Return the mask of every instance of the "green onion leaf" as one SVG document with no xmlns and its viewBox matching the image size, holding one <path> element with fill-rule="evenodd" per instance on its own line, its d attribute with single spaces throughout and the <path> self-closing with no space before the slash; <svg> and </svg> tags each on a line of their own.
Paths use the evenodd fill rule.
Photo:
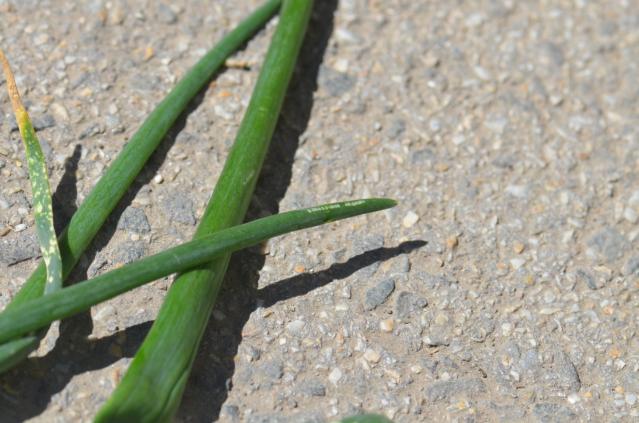
<svg viewBox="0 0 639 423">
<path fill-rule="evenodd" d="M 35 225 L 43 260 L 46 268 L 45 294 L 57 291 L 62 287 L 62 263 L 53 222 L 52 198 L 47 173 L 46 161 L 38 139 L 27 112 L 22 103 L 9 62 L 0 48 L 0 59 L 4 72 L 10 99 L 25 149 L 26 157 L 32 190 Z"/>
<path fill-rule="evenodd" d="M 388 199 L 367 199 L 361 200 L 328 204 L 322 206 L 281 213 L 222 230 L 199 238 L 113 270 L 97 277 L 30 301 L 0 313 L 0 342 L 4 342 L 46 326 L 52 322 L 83 311 L 98 303 L 114 297 L 144 284 L 173 273 L 189 270 L 205 264 L 220 255 L 229 253 L 261 242 L 275 236 L 345 218 L 393 207 L 397 203 Z"/>
<path fill-rule="evenodd" d="M 143 422 L 169 421 L 178 408 L 197 350 L 230 260 L 230 254 L 224 254 L 207 265 L 179 276 L 171 287 L 152 327 L 129 367 L 122 381 L 96 417 L 96 422 L 130 421 Z M 280 19 L 237 136 L 195 236 L 199 237 L 239 224 L 243 221 L 270 142 L 311 13 L 313 2 L 309 0 L 285 0 L 280 11 Z"/>
</svg>

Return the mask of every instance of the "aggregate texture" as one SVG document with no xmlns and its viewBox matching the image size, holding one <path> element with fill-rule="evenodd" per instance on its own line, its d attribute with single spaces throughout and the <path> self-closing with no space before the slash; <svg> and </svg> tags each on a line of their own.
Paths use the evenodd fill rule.
<svg viewBox="0 0 639 423">
<path fill-rule="evenodd" d="M 637 421 L 639 417 L 639 95 L 639 0 L 478 0 L 456 1 L 366 0 L 317 0 L 310 29 L 250 211 L 250 218 L 331 201 L 380 195 L 397 199 L 398 208 L 282 237 L 235 255 L 203 341 L 176 420 L 184 422 L 324 422 L 365 410 L 382 413 L 398 422 L 436 421 L 487 422 Z M 260 2 L 256 1 L 0 0 L 0 44 L 9 58 L 50 167 L 57 227 L 62 227 L 146 115 L 197 59 Z M 79 266 L 72 279 L 81 280 L 189 239 L 204 209 L 239 124 L 276 23 L 271 23 L 228 62 L 165 140 Z M 166 277 L 55 325 L 35 355 L 0 380 L 1 421 L 68 422 L 89 421 L 116 386 L 149 328 L 172 279 Z M 0 84 L 0 307 L 6 305 L 36 265 L 38 252 L 24 155 L 4 83 Z"/>
</svg>

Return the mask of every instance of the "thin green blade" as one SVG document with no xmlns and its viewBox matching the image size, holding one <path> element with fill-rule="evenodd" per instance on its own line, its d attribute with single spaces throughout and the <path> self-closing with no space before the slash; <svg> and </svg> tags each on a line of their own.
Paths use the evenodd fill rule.
<svg viewBox="0 0 639 423">
<path fill-rule="evenodd" d="M 19 128 L 25 151 L 32 190 L 34 214 L 37 235 L 43 260 L 46 268 L 46 280 L 44 292 L 46 294 L 59 290 L 62 286 L 62 260 L 55 232 L 53 220 L 52 199 L 45 158 L 28 114 L 22 103 L 13 74 L 8 61 L 2 50 L 0 48 L 0 59 L 4 72 L 8 90 L 16 120 Z"/>
<path fill-rule="evenodd" d="M 85 310 L 98 303 L 169 274 L 188 270 L 207 263 L 219 255 L 226 254 L 256 244 L 273 237 L 294 231 L 395 206 L 394 200 L 384 199 L 368 199 L 337 203 L 277 214 L 216 232 L 121 267 L 87 281 L 82 282 L 48 295 L 27 302 L 4 312 L 0 313 L 0 342 L 5 342 L 46 326 L 52 322 Z"/>
</svg>

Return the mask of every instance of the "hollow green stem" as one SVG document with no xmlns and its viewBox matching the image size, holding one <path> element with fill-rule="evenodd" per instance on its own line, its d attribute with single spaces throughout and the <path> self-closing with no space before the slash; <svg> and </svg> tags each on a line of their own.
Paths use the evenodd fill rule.
<svg viewBox="0 0 639 423">
<path fill-rule="evenodd" d="M 225 254 L 198 270 L 194 270 L 179 276 L 170 289 L 157 318 L 120 384 L 96 417 L 96 422 L 134 421 L 141 422 L 169 421 L 177 410 L 203 333 L 227 268 L 230 255 Z M 250 102 L 216 187 L 196 233 L 196 238 L 239 224 L 243 221 L 274 130 L 312 9 L 312 0 L 285 0 L 280 11 L 280 20 L 269 49 Z"/>
</svg>

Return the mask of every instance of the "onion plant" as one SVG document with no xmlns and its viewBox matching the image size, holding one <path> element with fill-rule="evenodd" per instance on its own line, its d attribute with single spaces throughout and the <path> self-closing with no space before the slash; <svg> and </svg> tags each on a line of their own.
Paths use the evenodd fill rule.
<svg viewBox="0 0 639 423">
<path fill-rule="evenodd" d="M 184 273 L 177 278 L 169 290 L 155 321 L 122 380 L 96 418 L 97 422 L 122 421 L 154 422 L 169 420 L 177 410 L 201 339 L 229 262 L 230 255 L 226 254 L 198 269 Z M 281 107 L 311 13 L 313 2 L 309 0 L 285 0 L 280 11 L 280 18 L 247 109 L 209 203 L 195 234 L 196 238 L 239 224 L 243 220 L 279 115 Z"/>
<path fill-rule="evenodd" d="M 6 309 L 0 313 L 0 372 L 9 368 L 35 348 L 41 336 L 52 322 L 85 310 L 98 303 L 167 275 L 181 272 L 172 285 L 157 318 L 120 384 L 96 417 L 96 422 L 154 422 L 171 420 L 179 404 L 197 349 L 222 282 L 232 252 L 281 234 L 395 206 L 391 199 L 368 199 L 329 204 L 282 213 L 242 224 L 274 130 L 311 13 L 313 0 L 284 0 L 281 6 L 280 19 L 236 139 L 193 240 L 69 287 L 62 287 L 62 282 L 171 126 L 192 98 L 206 83 L 227 57 L 263 25 L 280 7 L 280 0 L 270 0 L 243 22 L 192 68 L 150 115 L 110 167 L 72 218 L 68 227 L 57 240 L 54 232 L 51 196 L 44 157 L 27 113 L 21 102 L 15 82 L 4 54 L 0 51 L 10 96 L 25 148 L 33 194 L 36 229 L 41 246 L 43 261 Z M 385 418 L 372 414 L 345 419 L 344 422 L 388 422 Z"/>
<path fill-rule="evenodd" d="M 325 205 L 282 213 L 221 230 L 128 264 L 91 279 L 26 302 L 0 313 L 0 344 L 46 326 L 54 321 L 67 317 L 85 310 L 94 305 L 169 274 L 190 270 L 206 264 L 216 257 L 259 243 L 273 237 L 294 231 L 394 206 L 395 202 L 388 199 L 367 199 Z"/>
<path fill-rule="evenodd" d="M 58 240 L 62 258 L 62 271 L 63 279 L 67 277 L 100 228 L 123 196 L 146 162 L 191 100 L 203 88 L 224 63 L 224 61 L 254 34 L 277 12 L 280 5 L 280 0 L 270 0 L 258 9 L 226 36 L 198 62 L 190 70 L 152 112 L 109 167 L 88 196 L 72 217 L 68 226 L 60 236 Z M 0 373 L 9 369 L 24 358 L 38 346 L 39 337 L 33 335 L 0 345 Z M 42 262 L 25 283 L 7 307 L 8 309 L 41 296 L 46 282 L 46 266 Z"/>
</svg>

